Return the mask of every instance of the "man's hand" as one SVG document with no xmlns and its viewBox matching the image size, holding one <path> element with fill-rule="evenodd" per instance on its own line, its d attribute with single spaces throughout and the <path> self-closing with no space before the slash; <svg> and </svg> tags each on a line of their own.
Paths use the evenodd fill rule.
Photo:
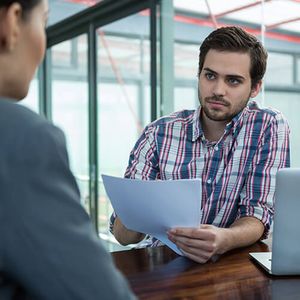
<svg viewBox="0 0 300 300">
<path fill-rule="evenodd" d="M 168 238 L 180 248 L 185 256 L 199 263 L 205 263 L 213 257 L 213 256 L 222 254 L 232 249 L 247 246 L 253 244 L 261 238 L 264 231 L 264 226 L 261 221 L 253 217 L 244 217 L 237 220 L 228 228 L 221 228 L 211 225 L 202 225 L 198 228 L 174 228 L 168 231 Z"/>
<path fill-rule="evenodd" d="M 228 246 L 227 245 L 227 234 L 228 229 L 224 228 L 219 228 L 215 226 L 211 225 L 203 225 L 198 228 L 179 228 L 171 229 L 168 233 L 168 238 L 178 246 L 185 256 L 199 263 L 205 263 L 209 260 L 215 255 L 222 254 L 227 251 Z"/>
<path fill-rule="evenodd" d="M 130 230 L 126 228 L 118 217 L 116 217 L 113 228 L 113 233 L 118 242 L 122 245 L 134 244 L 140 242 L 145 236 L 144 234 Z"/>
</svg>

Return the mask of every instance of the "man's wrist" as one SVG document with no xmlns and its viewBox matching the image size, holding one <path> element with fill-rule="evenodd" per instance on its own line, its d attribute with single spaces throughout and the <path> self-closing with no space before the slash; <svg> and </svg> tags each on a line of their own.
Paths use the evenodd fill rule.
<svg viewBox="0 0 300 300">
<path fill-rule="evenodd" d="M 230 228 L 220 228 L 221 232 L 221 241 L 219 247 L 219 248 L 216 254 L 223 254 L 230 250 L 234 248 L 235 239 L 233 230 Z"/>
</svg>

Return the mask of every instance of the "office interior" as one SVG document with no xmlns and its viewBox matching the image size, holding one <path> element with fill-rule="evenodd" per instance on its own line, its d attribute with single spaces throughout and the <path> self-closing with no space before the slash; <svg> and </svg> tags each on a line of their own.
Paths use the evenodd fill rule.
<svg viewBox="0 0 300 300">
<path fill-rule="evenodd" d="M 82 204 L 90 215 L 96 230 L 105 243 L 109 251 L 129 249 L 118 244 L 108 229 L 109 217 L 113 211 L 104 189 L 100 174 L 106 174 L 123 177 L 130 152 L 145 125 L 163 115 L 183 109 L 195 109 L 198 105 L 197 75 L 199 47 L 204 38 L 217 27 L 229 25 L 238 25 L 257 36 L 264 44 L 269 53 L 268 66 L 262 90 L 255 100 L 264 106 L 270 106 L 283 112 L 289 123 L 291 131 L 291 167 L 300 167 L 300 140 L 297 136 L 300 126 L 298 114 L 300 109 L 300 0 L 294 0 L 127 0 L 49 0 L 50 16 L 47 28 L 47 51 L 46 56 L 31 85 L 29 94 L 22 104 L 43 115 L 63 130 L 66 136 L 71 168 L 79 185 Z"/>
</svg>

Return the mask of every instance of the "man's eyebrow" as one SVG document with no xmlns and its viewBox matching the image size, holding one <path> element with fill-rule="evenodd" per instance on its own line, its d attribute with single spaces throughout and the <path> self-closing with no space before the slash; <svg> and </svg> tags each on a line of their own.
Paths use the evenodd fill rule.
<svg viewBox="0 0 300 300">
<path fill-rule="evenodd" d="M 242 75 L 233 74 L 230 74 L 226 75 L 226 77 L 238 79 L 243 80 L 245 80 L 245 77 L 241 76 Z"/>
<path fill-rule="evenodd" d="M 245 80 L 245 77 L 242 76 L 237 74 L 227 74 L 226 77 L 239 79 L 244 80 Z M 217 72 L 207 67 L 206 67 L 203 69 L 214 74 L 218 74 Z"/>
<path fill-rule="evenodd" d="M 213 70 L 207 67 L 205 67 L 204 70 L 208 71 L 214 74 L 216 74 L 218 73 Z"/>
</svg>

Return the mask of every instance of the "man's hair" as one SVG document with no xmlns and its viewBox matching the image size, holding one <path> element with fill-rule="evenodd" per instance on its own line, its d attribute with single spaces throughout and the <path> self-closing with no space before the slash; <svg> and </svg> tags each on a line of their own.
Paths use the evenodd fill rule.
<svg viewBox="0 0 300 300">
<path fill-rule="evenodd" d="M 259 81 L 262 80 L 266 70 L 267 58 L 268 55 L 265 49 L 259 40 L 254 36 L 246 32 L 239 27 L 232 26 L 230 27 L 222 27 L 214 31 L 208 35 L 200 47 L 199 60 L 198 77 L 200 76 L 207 53 L 211 49 L 219 51 L 249 53 L 251 63 L 250 67 L 251 85 L 252 88 L 256 86 Z"/>
<path fill-rule="evenodd" d="M 23 18 L 25 18 L 36 5 L 40 3 L 41 0 L 0 0 L 0 9 L 4 7 L 8 7 L 14 3 L 18 3 L 21 5 L 23 13 Z"/>
</svg>

